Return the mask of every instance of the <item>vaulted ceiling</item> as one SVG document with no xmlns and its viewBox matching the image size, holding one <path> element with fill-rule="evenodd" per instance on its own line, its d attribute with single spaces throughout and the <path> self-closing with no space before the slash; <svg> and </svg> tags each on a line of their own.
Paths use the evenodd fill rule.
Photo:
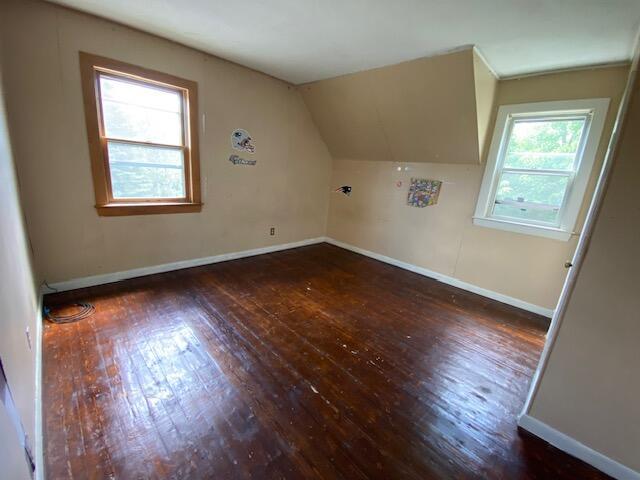
<svg viewBox="0 0 640 480">
<path fill-rule="evenodd" d="M 312 0 L 249 0 L 238 2 L 209 0 L 52 0 L 57 3 L 100 16 L 167 38 L 272 75 L 295 84 L 308 82 L 427 56 L 472 44 L 476 45 L 499 76 L 508 76 L 557 69 L 629 60 L 640 19 L 640 0 Z"/>
</svg>

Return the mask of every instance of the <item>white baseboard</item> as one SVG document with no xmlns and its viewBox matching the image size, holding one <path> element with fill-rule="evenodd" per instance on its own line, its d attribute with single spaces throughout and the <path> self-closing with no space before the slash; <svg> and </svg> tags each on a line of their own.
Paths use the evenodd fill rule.
<svg viewBox="0 0 640 480">
<path fill-rule="evenodd" d="M 525 430 L 544 440 L 555 447 L 585 462 L 603 472 L 619 480 L 640 480 L 640 473 L 596 451 L 561 432 L 558 431 L 537 419 L 526 414 L 522 414 L 518 420 L 518 425 Z"/>
<path fill-rule="evenodd" d="M 325 241 L 331 244 L 375 259 L 421 275 L 426 276 L 455 287 L 507 304 L 550 318 L 553 316 L 553 310 L 533 304 L 459 280 L 455 278 L 421 267 L 370 251 L 327 237 Z"/>
<path fill-rule="evenodd" d="M 104 274 L 85 277 L 50 284 L 50 287 L 58 291 L 64 291 L 110 283 L 132 278 L 187 268 L 222 262 L 237 259 L 285 250 L 325 242 L 325 237 L 319 237 L 290 243 L 275 245 L 237 252 L 234 252 L 199 258 L 180 261 L 152 266 Z M 43 286 L 43 293 L 50 293 L 53 291 Z"/>
<path fill-rule="evenodd" d="M 180 261 L 164 264 L 74 279 L 50 284 L 52 288 L 58 291 L 64 291 L 104 284 L 137 277 L 226 261 L 285 250 L 319 243 L 326 242 L 401 268 L 432 278 L 444 283 L 547 317 L 552 318 L 553 310 L 542 307 L 496 292 L 470 284 L 449 276 L 351 245 L 328 237 L 318 237 L 295 242 L 269 246 L 254 249 Z M 43 293 L 52 293 L 49 289 L 43 286 Z"/>
</svg>

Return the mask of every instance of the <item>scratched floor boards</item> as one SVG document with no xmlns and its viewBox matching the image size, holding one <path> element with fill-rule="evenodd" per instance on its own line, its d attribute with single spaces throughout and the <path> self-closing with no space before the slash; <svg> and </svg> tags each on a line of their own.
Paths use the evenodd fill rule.
<svg viewBox="0 0 640 480">
<path fill-rule="evenodd" d="M 517 430 L 515 423 L 543 345 L 545 322 L 542 318 L 326 244 L 147 277 L 46 297 L 46 303 L 62 305 L 83 298 L 96 304 L 97 314 L 76 324 L 46 324 L 44 338 L 44 385 L 46 466 L 48 479 L 118 478 L 225 479 L 459 479 L 464 478 L 547 479 L 607 478 L 594 469 Z"/>
</svg>

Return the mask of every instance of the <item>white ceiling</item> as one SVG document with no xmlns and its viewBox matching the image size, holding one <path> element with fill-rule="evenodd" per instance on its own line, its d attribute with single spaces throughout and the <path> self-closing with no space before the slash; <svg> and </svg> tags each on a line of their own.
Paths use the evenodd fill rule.
<svg viewBox="0 0 640 480">
<path fill-rule="evenodd" d="M 204 0 L 52 0 L 57 3 L 100 16 L 168 38 L 297 84 L 308 82 L 439 53 L 465 45 L 476 44 L 498 75 L 507 76 L 557 69 L 629 60 L 640 19 L 640 0 L 246 0 L 242 1 Z"/>
</svg>

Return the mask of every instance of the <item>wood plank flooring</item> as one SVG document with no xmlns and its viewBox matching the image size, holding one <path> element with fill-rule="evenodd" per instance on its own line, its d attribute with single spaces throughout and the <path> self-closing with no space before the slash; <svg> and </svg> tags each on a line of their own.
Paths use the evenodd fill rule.
<svg viewBox="0 0 640 480">
<path fill-rule="evenodd" d="M 93 316 L 74 324 L 44 326 L 44 406 L 47 479 L 117 478 L 122 479 L 414 479 L 495 478 L 499 479 L 606 478 L 602 473 L 516 429 L 516 420 L 544 342 L 545 319 L 327 244 L 151 276 L 45 297 L 45 304 L 61 306 L 83 299 L 94 303 L 97 311 Z"/>
</svg>

